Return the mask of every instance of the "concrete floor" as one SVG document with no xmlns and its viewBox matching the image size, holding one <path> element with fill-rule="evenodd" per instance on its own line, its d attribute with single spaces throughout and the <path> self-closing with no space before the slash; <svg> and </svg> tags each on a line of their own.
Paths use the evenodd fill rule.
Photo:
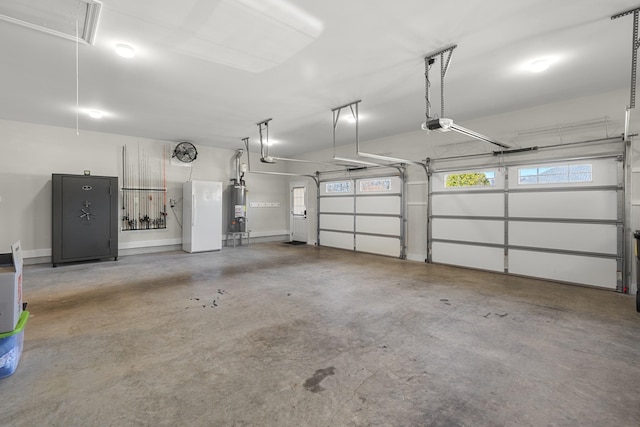
<svg viewBox="0 0 640 427">
<path fill-rule="evenodd" d="M 598 290 L 322 248 L 269 243 L 198 254 L 177 252 L 123 257 L 119 260 L 52 267 L 44 265 L 26 267 L 24 295 L 32 315 L 26 326 L 24 353 L 15 375 L 0 380 L 0 426 L 528 426 L 638 426 L 640 422 L 640 322 L 633 297 Z"/>
</svg>

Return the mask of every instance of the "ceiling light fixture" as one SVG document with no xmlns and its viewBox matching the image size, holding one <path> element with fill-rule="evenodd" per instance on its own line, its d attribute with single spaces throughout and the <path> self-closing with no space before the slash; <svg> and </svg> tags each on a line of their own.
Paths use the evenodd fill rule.
<svg viewBox="0 0 640 427">
<path fill-rule="evenodd" d="M 346 115 L 344 119 L 344 121 L 348 123 L 349 124 L 354 124 L 357 122 L 361 122 L 364 118 L 366 121 L 367 117 L 367 116 L 360 114 L 356 117 L 356 116 L 352 114 L 350 115 Z"/>
<path fill-rule="evenodd" d="M 91 118 L 98 119 L 102 118 L 104 115 L 105 114 L 101 111 L 97 110 L 89 110 L 87 113 Z"/>
<path fill-rule="evenodd" d="M 117 44 L 115 48 L 115 52 L 120 56 L 126 58 L 131 58 L 135 57 L 135 49 L 132 47 L 128 45 L 124 44 Z"/>
<path fill-rule="evenodd" d="M 547 59 L 537 59 L 528 64 L 528 70 L 535 73 L 542 72 L 548 69 L 550 65 L 550 61 Z"/>
</svg>

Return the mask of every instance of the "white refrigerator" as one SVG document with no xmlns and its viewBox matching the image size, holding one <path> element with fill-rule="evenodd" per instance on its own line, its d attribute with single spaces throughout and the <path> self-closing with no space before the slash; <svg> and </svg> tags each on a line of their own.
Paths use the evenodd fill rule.
<svg viewBox="0 0 640 427">
<path fill-rule="evenodd" d="M 183 240 L 182 249 L 188 253 L 220 250 L 222 246 L 222 182 L 190 181 L 183 184 Z"/>
</svg>

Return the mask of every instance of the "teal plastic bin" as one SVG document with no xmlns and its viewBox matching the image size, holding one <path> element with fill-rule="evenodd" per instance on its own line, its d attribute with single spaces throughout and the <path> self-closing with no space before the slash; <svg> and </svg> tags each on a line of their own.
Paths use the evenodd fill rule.
<svg viewBox="0 0 640 427">
<path fill-rule="evenodd" d="M 24 329 L 29 315 L 29 311 L 23 311 L 20 316 L 16 329 L 12 331 L 0 334 L 0 378 L 4 378 L 13 374 L 17 368 L 22 354 L 24 338 Z"/>
</svg>

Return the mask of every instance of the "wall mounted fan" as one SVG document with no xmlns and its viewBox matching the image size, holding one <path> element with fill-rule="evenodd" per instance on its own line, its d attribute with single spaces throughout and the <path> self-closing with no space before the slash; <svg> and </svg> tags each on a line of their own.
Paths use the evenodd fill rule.
<svg viewBox="0 0 640 427">
<path fill-rule="evenodd" d="M 172 156 L 185 163 L 190 163 L 194 161 L 197 157 L 197 149 L 192 143 L 188 142 L 181 142 L 176 145 Z"/>
</svg>

